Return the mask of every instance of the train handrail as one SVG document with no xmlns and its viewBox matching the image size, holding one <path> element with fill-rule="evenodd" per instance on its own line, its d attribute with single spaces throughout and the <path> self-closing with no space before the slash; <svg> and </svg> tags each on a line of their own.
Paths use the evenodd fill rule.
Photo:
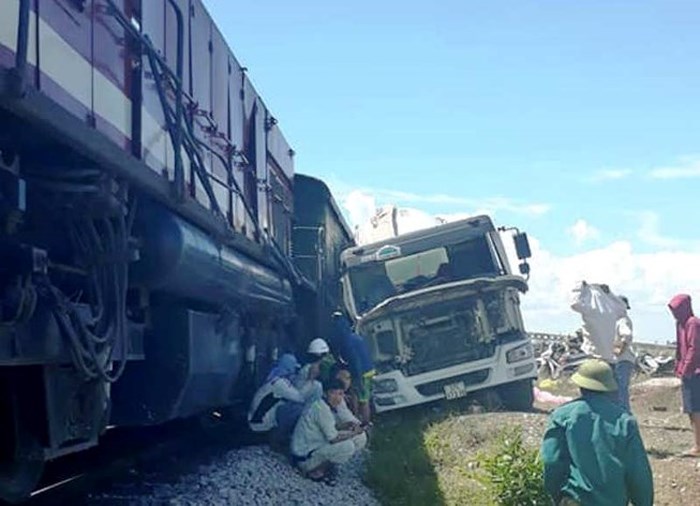
<svg viewBox="0 0 700 506">
<path fill-rule="evenodd" d="M 176 68 L 176 79 L 175 83 L 176 87 L 176 110 L 175 114 L 177 127 L 174 134 L 175 136 L 172 140 L 175 159 L 175 164 L 174 171 L 176 194 L 178 199 L 184 199 L 184 169 L 182 163 L 182 158 L 180 148 L 182 142 L 180 125 L 183 117 L 183 97 L 182 82 L 184 70 L 184 21 L 182 13 L 179 7 L 174 0 L 168 0 L 176 15 L 177 33 Z"/>
<path fill-rule="evenodd" d="M 184 148 L 190 158 L 193 168 L 204 188 L 208 198 L 213 212 L 219 216 L 223 216 L 206 173 L 199 153 L 184 141 L 189 141 L 194 144 L 194 139 L 188 139 L 187 133 L 183 131 L 184 107 L 184 94 L 182 88 L 182 83 L 184 60 L 183 51 L 184 23 L 180 7 L 172 0 L 168 0 L 176 15 L 177 25 L 177 45 L 176 68 L 175 73 L 158 53 L 148 36 L 139 32 L 119 9 L 113 0 L 107 0 L 112 15 L 132 37 L 140 42 L 142 51 L 146 56 L 153 73 L 156 88 L 163 111 L 174 153 L 175 166 L 174 171 L 174 183 L 176 198 L 181 202 L 185 197 L 185 188 L 184 167 L 182 161 L 182 148 Z M 163 76 L 167 76 L 169 82 L 174 82 L 175 88 L 175 112 L 172 111 L 167 99 Z M 186 127 L 189 127 L 189 121 L 184 121 Z"/>
<path fill-rule="evenodd" d="M 184 22 L 181 10 L 174 0 L 167 0 L 175 12 L 177 27 L 176 71 L 174 73 L 153 46 L 149 38 L 138 31 L 115 3 L 111 0 L 106 0 L 109 7 L 109 12 L 132 38 L 140 42 L 143 52 L 145 52 L 153 71 L 159 96 L 168 124 L 171 142 L 173 146 L 175 163 L 174 170 L 174 184 L 176 197 L 181 203 L 185 195 L 185 182 L 181 151 L 182 143 L 182 120 L 184 116 L 182 80 L 184 71 Z M 156 60 L 175 83 L 175 120 L 174 125 L 170 124 L 169 118 L 166 109 L 167 101 L 162 93 L 161 83 L 158 82 L 161 77 L 158 67 L 152 64 Z"/>
<path fill-rule="evenodd" d="M 17 49 L 15 55 L 14 80 L 13 87 L 11 91 L 14 95 L 21 98 L 25 95 L 27 74 L 28 53 L 29 41 L 29 22 L 31 5 L 30 0 L 20 0 L 19 9 L 17 39 Z"/>
<path fill-rule="evenodd" d="M 244 209 L 254 228 L 254 234 L 259 240 L 262 236 L 260 225 L 252 209 L 243 197 L 243 192 L 233 176 L 232 163 L 195 136 L 192 125 L 184 113 L 184 92 L 182 88 L 183 72 L 183 55 L 184 23 L 181 10 L 174 0 L 168 0 L 176 15 L 178 25 L 176 73 L 173 73 L 167 62 L 158 53 L 148 36 L 138 31 L 129 21 L 112 0 L 107 0 L 113 15 L 131 37 L 140 41 L 152 69 L 157 90 L 173 145 L 175 160 L 175 185 L 177 198 L 184 198 L 185 192 L 184 171 L 181 148 L 185 149 L 194 170 L 203 186 L 214 212 L 223 217 L 222 213 L 212 189 L 209 175 L 206 171 L 197 147 L 208 151 L 220 160 L 226 169 L 229 181 L 224 186 L 230 191 L 241 197 Z M 173 115 L 167 99 L 163 76 L 164 74 L 175 83 L 175 111 Z M 240 152 L 231 144 L 232 156 L 240 156 Z"/>
<path fill-rule="evenodd" d="M 320 285 L 323 278 L 323 256 L 325 253 L 324 243 L 325 237 L 325 226 L 294 226 L 292 231 L 310 231 L 316 233 L 316 241 L 314 245 L 314 255 L 301 255 L 292 250 L 292 259 L 312 259 L 316 261 L 316 279 L 318 284 Z"/>
</svg>

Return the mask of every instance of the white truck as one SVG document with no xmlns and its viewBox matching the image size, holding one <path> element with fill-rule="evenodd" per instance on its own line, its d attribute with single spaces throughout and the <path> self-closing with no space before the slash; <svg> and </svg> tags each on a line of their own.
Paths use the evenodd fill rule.
<svg viewBox="0 0 700 506">
<path fill-rule="evenodd" d="M 511 272 L 501 237 L 488 215 L 471 218 L 389 238 L 380 242 L 348 248 L 341 255 L 343 295 L 346 309 L 356 322 L 357 330 L 368 342 L 377 370 L 373 383 L 373 402 L 378 413 L 445 398 L 456 399 L 478 390 L 496 394 L 506 409 L 530 410 L 533 400 L 532 383 L 538 374 L 531 341 L 525 330 L 519 306 L 519 295 L 527 291 L 527 279 Z M 514 240 L 521 274 L 528 276 L 530 251 L 526 234 L 515 230 Z"/>
</svg>

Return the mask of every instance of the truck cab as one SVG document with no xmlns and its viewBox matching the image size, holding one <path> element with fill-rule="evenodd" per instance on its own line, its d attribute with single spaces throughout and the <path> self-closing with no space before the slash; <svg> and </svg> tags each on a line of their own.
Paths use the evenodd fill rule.
<svg viewBox="0 0 700 506">
<path fill-rule="evenodd" d="M 532 381 L 537 375 L 532 345 L 525 330 L 519 306 L 519 295 L 527 291 L 526 279 L 511 272 L 501 237 L 488 216 L 478 216 L 344 250 L 341 257 L 343 296 L 347 312 L 354 318 L 358 331 L 368 342 L 377 372 L 373 383 L 375 409 L 380 412 L 437 400 L 463 397 L 477 390 L 491 389 L 497 393 L 505 406 L 514 409 L 529 409 L 532 404 Z M 530 273 L 525 259 L 530 256 L 526 234 L 518 233 L 515 238 L 521 273 Z"/>
</svg>

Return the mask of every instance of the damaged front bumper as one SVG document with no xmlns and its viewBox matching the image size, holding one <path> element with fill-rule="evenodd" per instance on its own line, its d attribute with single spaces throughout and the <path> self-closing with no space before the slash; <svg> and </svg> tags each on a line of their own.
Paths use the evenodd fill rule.
<svg viewBox="0 0 700 506">
<path fill-rule="evenodd" d="M 373 383 L 373 404 L 378 413 L 442 399 L 463 397 L 472 392 L 517 381 L 535 379 L 537 375 L 536 362 L 532 352 L 528 353 L 523 351 L 532 346 L 530 342 L 521 340 L 498 346 L 495 355 L 487 359 L 468 362 L 442 369 L 412 376 L 404 376 L 400 370 L 395 370 L 375 376 Z"/>
</svg>

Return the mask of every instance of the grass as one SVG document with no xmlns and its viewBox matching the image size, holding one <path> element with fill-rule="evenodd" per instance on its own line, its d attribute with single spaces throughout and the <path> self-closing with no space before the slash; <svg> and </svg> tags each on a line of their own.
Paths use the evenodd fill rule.
<svg viewBox="0 0 700 506">
<path fill-rule="evenodd" d="M 537 449 L 524 443 L 519 436 L 531 419 L 523 419 L 522 426 L 493 414 L 462 416 L 463 406 L 451 404 L 450 411 L 428 410 L 424 407 L 392 413 L 379 417 L 371 438 L 371 450 L 365 479 L 383 505 L 391 506 L 456 505 L 492 506 L 499 504 L 516 504 L 512 502 L 495 501 L 499 494 L 498 481 L 528 483 L 527 490 L 532 489 L 538 478 Z M 509 455 L 513 464 L 505 464 L 502 455 Z M 527 504 L 545 504 L 538 502 L 530 502 Z"/>
<path fill-rule="evenodd" d="M 371 455 L 367 468 L 367 481 L 369 486 L 373 488 L 382 504 L 388 506 L 436 505 L 445 504 L 437 480 L 435 469 L 423 443 L 423 434 L 427 421 L 425 415 L 413 410 L 405 410 L 405 412 L 383 416 L 373 431 L 371 441 Z"/>
<path fill-rule="evenodd" d="M 425 449 L 438 475 L 438 483 L 444 501 L 440 504 L 455 505 L 462 505 L 467 504 L 476 506 L 494 504 L 490 501 L 487 487 L 478 478 L 480 464 L 475 449 L 484 444 L 489 436 L 478 431 L 464 430 L 462 419 L 453 413 L 442 420 L 431 423 L 426 427 L 423 437 Z"/>
<path fill-rule="evenodd" d="M 483 482 L 497 503 L 502 506 L 549 505 L 551 501 L 544 487 L 543 473 L 544 469 L 536 448 L 527 447 L 523 441 L 522 429 L 518 428 L 502 430 L 493 448 L 488 452 L 479 456 L 479 462 L 483 471 L 477 478 Z"/>
</svg>

